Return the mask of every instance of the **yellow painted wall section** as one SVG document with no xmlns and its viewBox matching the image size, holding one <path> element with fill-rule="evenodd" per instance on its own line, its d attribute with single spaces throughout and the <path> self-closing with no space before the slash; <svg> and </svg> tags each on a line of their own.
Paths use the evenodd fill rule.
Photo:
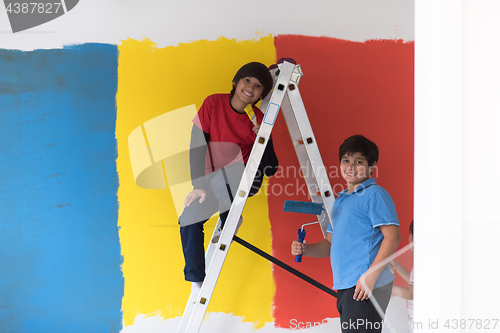
<svg viewBox="0 0 500 333">
<path fill-rule="evenodd" d="M 190 283 L 184 281 L 183 270 L 184 263 L 177 220 L 177 216 L 169 190 L 154 190 L 141 188 L 134 183 L 128 148 L 128 136 L 136 128 L 145 122 L 161 114 L 192 104 L 199 108 L 206 97 L 214 93 L 230 93 L 232 77 L 242 65 L 251 61 L 259 61 L 269 66 L 276 62 L 276 52 L 272 35 L 251 41 L 239 41 L 220 38 L 215 41 L 200 41 L 159 49 L 150 41 L 124 40 L 119 48 L 116 137 L 118 153 L 117 164 L 120 185 L 118 190 L 120 239 L 124 259 L 123 268 L 125 287 L 122 307 L 125 326 L 132 325 L 137 314 L 158 315 L 165 319 L 181 316 L 190 292 Z M 272 305 L 275 288 L 270 263 L 237 244 L 233 242 L 207 312 L 223 312 L 244 317 L 244 321 L 253 322 L 255 328 L 263 327 L 264 323 L 272 321 Z M 258 195 L 249 199 L 243 215 L 245 219 L 238 235 L 267 252 L 271 253 L 271 238 L 266 195 Z M 205 224 L 207 245 L 216 221 L 212 219 Z"/>
</svg>

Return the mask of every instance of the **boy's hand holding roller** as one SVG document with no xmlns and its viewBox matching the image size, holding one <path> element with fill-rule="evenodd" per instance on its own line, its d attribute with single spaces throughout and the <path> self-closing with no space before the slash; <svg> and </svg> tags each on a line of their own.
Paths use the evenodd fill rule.
<svg viewBox="0 0 500 333">
<path fill-rule="evenodd" d="M 291 254 L 296 256 L 299 255 L 305 254 L 305 253 L 307 249 L 307 241 L 305 240 L 302 242 L 300 242 L 296 240 L 295 239 L 292 243 L 291 248 Z"/>
</svg>

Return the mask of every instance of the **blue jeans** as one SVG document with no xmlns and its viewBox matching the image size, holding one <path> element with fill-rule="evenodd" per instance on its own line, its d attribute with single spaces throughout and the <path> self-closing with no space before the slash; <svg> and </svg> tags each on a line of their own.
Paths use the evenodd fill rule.
<svg viewBox="0 0 500 333">
<path fill-rule="evenodd" d="M 182 214 L 179 218 L 181 240 L 185 259 L 185 264 L 184 273 L 186 281 L 197 282 L 203 281 L 205 277 L 204 236 L 204 223 L 215 213 L 219 211 L 221 222 L 223 226 L 227 218 L 228 213 L 232 200 L 239 185 L 244 168 L 244 165 L 240 164 L 223 168 L 205 176 L 206 187 L 205 188 L 207 196 L 204 202 L 200 204 L 198 199 L 185 208 Z"/>
</svg>

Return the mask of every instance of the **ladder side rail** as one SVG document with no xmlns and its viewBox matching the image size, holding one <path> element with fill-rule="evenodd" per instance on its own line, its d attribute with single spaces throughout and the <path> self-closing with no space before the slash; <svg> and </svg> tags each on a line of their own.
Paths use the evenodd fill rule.
<svg viewBox="0 0 500 333">
<path fill-rule="evenodd" d="M 210 262 L 212 256 L 215 251 L 217 243 L 212 243 L 212 241 L 210 240 L 208 247 L 206 251 L 205 258 L 205 272 L 207 272 Z M 221 224 L 220 216 L 217 221 L 216 225 L 212 234 L 212 236 L 211 238 L 212 240 L 220 227 L 222 223 Z"/>
<path fill-rule="evenodd" d="M 236 230 L 238 220 L 241 215 L 258 168 L 277 116 L 286 93 L 286 88 L 293 72 L 295 65 L 284 61 L 280 68 L 280 73 L 268 105 L 260 128 L 255 141 L 246 166 L 228 214 L 226 222 L 207 270 L 206 276 L 196 302 L 193 307 L 185 332 L 188 333 L 197 333 L 201 326 L 216 284 Z"/>
<path fill-rule="evenodd" d="M 299 163 L 301 169 L 301 173 L 305 180 L 308 186 L 309 194 L 314 199 L 320 191 L 317 181 L 313 172 L 311 172 L 312 166 L 304 142 L 305 138 L 300 131 L 295 116 L 294 111 L 291 106 L 288 98 L 284 99 L 282 107 L 282 110 L 285 120 Z M 320 201 L 312 200 L 315 202 L 322 202 L 320 194 Z"/>
<path fill-rule="evenodd" d="M 217 243 L 213 254 L 208 269 L 200 291 L 195 303 L 193 304 L 192 313 L 190 314 L 188 324 L 185 331 L 187 333 L 197 333 L 200 329 L 212 295 L 223 265 L 231 244 L 231 240 L 236 230 L 237 222 L 243 210 L 247 198 L 242 198 L 237 195 L 232 204 L 225 224 L 218 243 Z"/>
<path fill-rule="evenodd" d="M 331 213 L 335 199 L 334 195 L 317 143 L 302 100 L 298 86 L 294 86 L 293 90 L 288 89 L 287 94 L 288 100 L 296 120 L 296 123 L 303 139 L 303 145 L 307 153 L 310 162 L 313 175 L 317 182 L 323 203 L 325 204 L 325 209 L 327 216 L 328 222 L 323 223 L 322 226 L 325 234 L 327 225 L 329 222 L 333 228 Z"/>
<path fill-rule="evenodd" d="M 282 105 L 282 111 L 290 135 L 300 167 L 300 172 L 304 178 L 311 201 L 324 204 L 319 185 L 312 170 L 312 166 L 304 144 L 305 139 L 300 132 L 296 119 L 288 97 L 286 96 Z M 330 224 L 329 214 L 327 214 L 324 222 L 320 225 L 323 235 L 326 236 L 326 227 L 329 222 Z M 319 215 L 317 219 L 322 219 L 323 215 Z"/>
<path fill-rule="evenodd" d="M 274 90 L 266 96 L 261 102 L 259 108 L 263 114 L 265 114 Z M 276 75 L 277 71 L 278 73 L 278 68 L 275 68 L 269 71 L 273 79 L 273 87 L 275 87 L 277 82 L 278 78 Z"/>
<path fill-rule="evenodd" d="M 211 260 L 214 253 L 216 249 L 217 244 L 210 241 L 205 255 L 205 272 L 207 272 Z M 190 317 L 189 315 L 183 315 L 180 322 L 177 332 L 183 332 L 186 330 Z M 196 300 L 190 296 L 184 311 L 183 314 L 192 314 Z M 211 238 L 212 239 L 217 231 L 221 224 L 220 216 L 218 219 Z"/>
</svg>

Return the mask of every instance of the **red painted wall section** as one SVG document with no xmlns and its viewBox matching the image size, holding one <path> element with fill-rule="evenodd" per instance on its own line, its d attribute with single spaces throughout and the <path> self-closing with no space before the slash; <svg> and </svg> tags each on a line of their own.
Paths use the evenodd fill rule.
<svg viewBox="0 0 500 333">
<path fill-rule="evenodd" d="M 304 71 L 299 87 L 326 168 L 335 193 L 345 188 L 345 184 L 339 173 L 338 148 L 345 138 L 355 134 L 362 134 L 375 142 L 381 151 L 376 176 L 379 185 L 388 190 L 395 202 L 401 225 L 402 247 L 408 243 L 408 227 L 413 217 L 413 188 L 414 44 L 393 40 L 374 40 L 361 43 L 322 37 L 284 35 L 275 37 L 275 44 L 278 59 L 282 57 L 293 57 Z M 305 183 L 297 172 L 298 164 L 284 120 L 281 113 L 273 131 L 274 144 L 280 161 L 281 169 L 275 177 L 271 178 L 269 202 L 273 242 L 273 255 L 328 286 L 332 286 L 332 276 L 329 259 L 303 258 L 302 264 L 295 263 L 290 251 L 290 244 L 297 236 L 297 230 L 302 224 L 314 221 L 314 216 L 281 211 L 285 200 L 299 200 L 308 201 Z M 324 318 L 338 317 L 334 298 L 275 266 L 274 273 L 277 287 L 274 312 L 276 327 L 291 328 L 291 322 L 321 322 Z M 308 242 L 315 242 L 322 239 L 320 228 L 316 226 L 306 227 Z"/>
</svg>

